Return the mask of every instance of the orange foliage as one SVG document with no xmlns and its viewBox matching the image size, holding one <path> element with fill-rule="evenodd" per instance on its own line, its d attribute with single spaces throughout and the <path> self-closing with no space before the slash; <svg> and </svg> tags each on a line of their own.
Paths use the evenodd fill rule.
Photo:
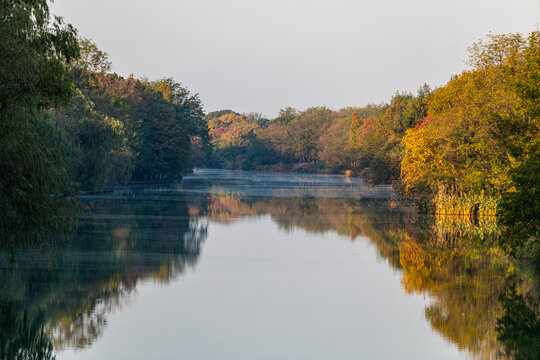
<svg viewBox="0 0 540 360">
<path fill-rule="evenodd" d="M 210 136 L 212 140 L 233 140 L 248 135 L 251 131 L 255 131 L 261 127 L 255 123 L 249 121 L 245 116 L 231 112 L 209 120 L 208 124 Z"/>
</svg>

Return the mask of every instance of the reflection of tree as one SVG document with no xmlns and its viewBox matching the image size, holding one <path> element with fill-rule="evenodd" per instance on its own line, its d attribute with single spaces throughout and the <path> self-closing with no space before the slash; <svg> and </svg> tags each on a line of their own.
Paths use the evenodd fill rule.
<svg viewBox="0 0 540 360">
<path fill-rule="evenodd" d="M 502 310 L 497 298 L 513 283 L 521 283 L 523 287 L 532 287 L 532 278 L 520 272 L 515 263 L 505 257 L 503 252 L 495 245 L 500 232 L 491 218 L 478 223 L 457 219 L 413 218 L 412 214 L 401 211 L 395 211 L 383 201 L 362 201 L 347 199 L 307 198 L 246 198 L 230 195 L 213 195 L 208 202 L 208 217 L 222 221 L 232 221 L 243 216 L 271 215 L 275 222 L 286 231 L 296 227 L 315 233 L 331 231 L 354 238 L 361 236 L 368 237 L 376 246 L 380 254 L 395 268 L 403 268 L 402 284 L 406 292 L 427 294 L 434 300 L 425 310 L 425 315 L 432 328 L 459 347 L 470 352 L 479 358 L 506 358 L 502 344 L 497 339 L 495 328 L 498 317 L 502 316 Z"/>
<path fill-rule="evenodd" d="M 195 265 L 207 234 L 206 218 L 228 223 L 242 217 L 269 215 L 284 232 L 298 227 L 312 233 L 336 232 L 354 240 L 362 236 L 368 238 L 376 247 L 380 256 L 388 261 L 392 267 L 403 270 L 402 284 L 406 292 L 427 294 L 433 301 L 425 310 L 425 315 L 432 328 L 459 347 L 480 358 L 503 357 L 510 353 L 523 358 L 537 349 L 534 340 L 536 328 L 522 316 L 523 303 L 511 296 L 500 305 L 497 297 L 514 283 L 521 294 L 535 295 L 535 286 L 531 275 L 525 274 L 494 245 L 498 231 L 494 223 L 472 224 L 425 218 L 418 219 L 412 214 L 389 205 L 386 201 L 344 199 L 279 197 L 244 197 L 232 195 L 198 195 L 182 196 L 157 191 L 149 193 L 130 192 L 116 198 L 101 197 L 89 202 L 94 214 L 81 220 L 80 229 L 68 247 L 48 256 L 33 255 L 31 265 L 20 262 L 15 270 L 0 271 L 0 299 L 17 311 L 1 308 L 0 320 L 7 324 L 1 328 L 14 329 L 14 320 L 25 317 L 34 329 L 33 340 L 24 342 L 27 350 L 38 345 L 45 349 L 53 338 L 56 348 L 69 347 L 81 348 L 90 345 L 104 330 L 110 312 L 123 306 L 131 297 L 140 281 L 146 279 L 166 283 L 176 278 L 187 268 Z M 14 341 L 23 344 L 23 340 L 2 333 L 1 342 Z M 531 304 L 527 303 L 529 309 L 535 309 Z M 497 318 L 499 339 L 496 330 Z"/>
<path fill-rule="evenodd" d="M 404 269 L 402 282 L 406 292 L 428 293 L 434 301 L 425 309 L 425 314 L 432 327 L 461 349 L 466 349 L 481 358 L 501 357 L 502 353 L 494 331 L 496 320 L 501 312 L 497 302 L 498 295 L 511 283 L 515 271 L 511 263 L 493 249 L 463 248 L 454 248 L 443 250 L 429 251 L 418 245 L 416 241 L 407 236 L 400 246 L 400 261 Z"/>
<path fill-rule="evenodd" d="M 0 269 L 0 282 L 8 301 L 16 301 L 29 319 L 41 319 L 48 339 L 53 339 L 55 348 L 84 348 L 101 335 L 107 323 L 107 314 L 121 307 L 128 302 L 140 281 L 150 279 L 164 284 L 176 278 L 188 267 L 195 266 L 207 233 L 207 225 L 203 219 L 191 216 L 188 202 L 133 192 L 115 198 L 101 197 L 88 202 L 93 212 L 87 217 L 81 219 L 79 228 L 68 246 L 58 246 L 57 251 L 45 254 L 28 254 L 23 252 L 14 269 L 4 264 Z M 0 318 L 4 316 L 3 308 Z"/>
<path fill-rule="evenodd" d="M 533 359 L 538 358 L 540 351 L 540 310 L 539 303 L 530 296 L 526 296 L 518 293 L 515 286 L 511 286 L 507 291 L 500 296 L 504 314 L 501 318 L 497 320 L 497 331 L 499 340 L 504 344 L 506 351 L 516 359 Z"/>
<path fill-rule="evenodd" d="M 46 331 L 44 325 L 44 319 L 43 314 L 34 318 L 30 318 L 27 312 L 18 308 L 18 304 L 12 301 L 6 300 L 0 300 L 0 359 L 40 360 L 50 360 L 55 358 L 53 355 L 53 344 Z"/>
<path fill-rule="evenodd" d="M 297 227 L 312 233 L 322 233 L 332 231 L 348 237 L 353 241 L 360 236 L 368 237 L 374 243 L 381 256 L 388 260 L 393 266 L 399 268 L 399 243 L 403 236 L 404 229 L 410 228 L 413 223 L 412 213 L 393 208 L 387 200 L 367 199 L 363 200 L 342 198 L 264 197 L 248 197 L 221 194 L 209 196 L 207 213 L 209 218 L 225 222 L 231 222 L 240 217 L 270 215 L 280 228 L 285 231 L 290 231 Z"/>
</svg>

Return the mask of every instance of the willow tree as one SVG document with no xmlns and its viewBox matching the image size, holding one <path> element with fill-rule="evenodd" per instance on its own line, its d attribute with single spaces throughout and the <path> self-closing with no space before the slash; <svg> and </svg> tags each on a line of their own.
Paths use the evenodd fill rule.
<svg viewBox="0 0 540 360">
<path fill-rule="evenodd" d="M 74 87 L 66 64 L 78 58 L 79 52 L 75 29 L 70 25 L 65 25 L 60 17 L 52 17 L 46 0 L 1 0 L 0 5 L 0 214 L 0 242 L 2 246 L 13 246 L 18 239 L 34 240 L 68 225 L 73 219 L 69 197 L 69 183 L 63 163 L 59 137 L 48 116 L 49 109 L 67 101 L 72 97 Z"/>
</svg>

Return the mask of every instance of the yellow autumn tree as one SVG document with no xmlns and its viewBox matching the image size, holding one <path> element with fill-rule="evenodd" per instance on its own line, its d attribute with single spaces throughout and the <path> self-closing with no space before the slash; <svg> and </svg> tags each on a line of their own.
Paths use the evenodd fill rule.
<svg viewBox="0 0 540 360">
<path fill-rule="evenodd" d="M 519 34 L 490 35 L 487 42 L 478 42 L 469 49 L 471 54 L 469 62 L 472 68 L 454 77 L 444 86 L 435 90 L 427 99 L 429 122 L 408 130 L 402 141 L 404 155 L 401 165 L 401 175 L 405 189 L 410 193 L 429 192 L 433 194 L 443 189 L 442 193 L 460 197 L 475 198 L 474 202 L 497 199 L 512 186 L 511 171 L 523 161 L 526 147 L 538 135 L 538 122 L 531 121 L 531 112 L 524 111 L 524 95 L 520 78 L 528 78 L 519 73 L 524 71 L 532 77 L 535 73 L 528 67 L 524 69 L 525 55 L 538 46 L 533 33 L 528 39 Z M 474 213 L 481 205 L 468 206 Z"/>
</svg>

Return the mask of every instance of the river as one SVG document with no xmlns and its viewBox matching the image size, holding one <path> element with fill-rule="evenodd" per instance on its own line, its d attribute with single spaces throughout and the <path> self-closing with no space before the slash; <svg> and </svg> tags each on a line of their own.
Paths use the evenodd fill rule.
<svg viewBox="0 0 540 360">
<path fill-rule="evenodd" d="M 41 354 L 41 358 L 76 359 L 397 359 L 507 358 L 514 354 L 535 351 L 533 346 L 512 347 L 512 307 L 521 305 L 518 299 L 538 299 L 538 277 L 534 269 L 507 258 L 496 245 L 497 226 L 489 221 L 474 222 L 423 218 L 398 202 L 390 186 L 370 187 L 361 180 L 337 175 L 308 175 L 217 170 L 197 170 L 176 184 L 125 187 L 108 194 L 83 197 L 86 208 L 75 234 L 44 251 L 18 251 L 16 263 L 4 260 L 1 269 L 3 330 L 0 341 L 12 347 Z"/>
</svg>

